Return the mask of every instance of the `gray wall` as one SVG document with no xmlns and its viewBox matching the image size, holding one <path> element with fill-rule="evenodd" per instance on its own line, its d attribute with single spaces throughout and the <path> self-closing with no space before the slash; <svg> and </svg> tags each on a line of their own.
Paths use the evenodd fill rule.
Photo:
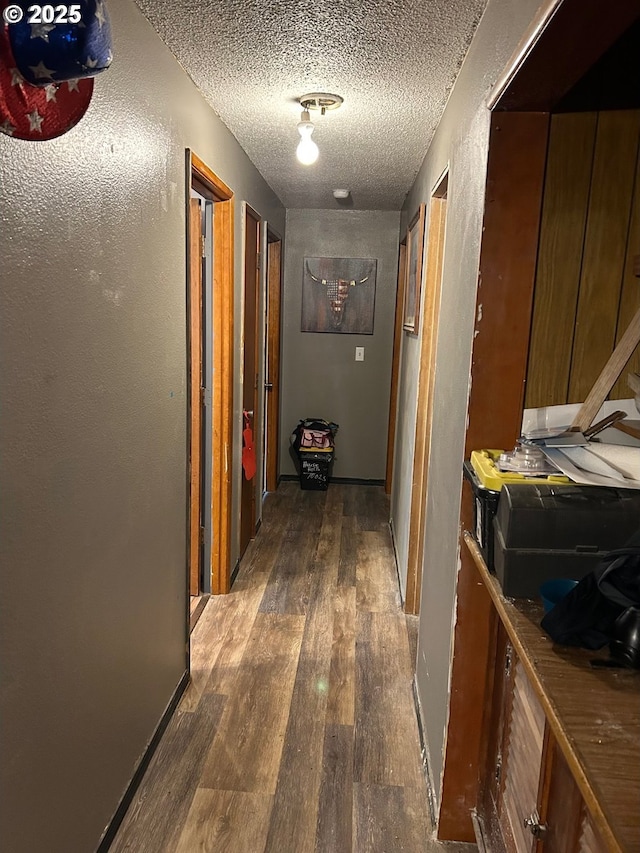
<svg viewBox="0 0 640 853">
<path fill-rule="evenodd" d="M 458 527 L 465 428 L 468 397 L 472 336 L 483 212 L 490 114 L 484 102 L 538 8 L 538 0 L 490 0 L 453 90 L 443 116 L 416 181 L 403 208 L 403 229 L 421 201 L 427 201 L 446 165 L 450 167 L 441 313 L 436 358 L 435 402 L 426 514 L 425 546 L 416 680 L 429 746 L 432 781 L 439 800 L 448 709 L 452 631 L 455 623 L 455 587 L 459 563 Z M 392 513 L 398 551 L 406 563 L 399 570 L 406 575 L 407 529 L 406 509 L 409 505 L 410 464 L 413 454 L 415 406 L 419 341 L 405 335 L 396 450 L 396 472 L 403 472 L 394 483 Z"/>
<path fill-rule="evenodd" d="M 281 426 L 281 474 L 295 474 L 295 466 L 289 452 L 289 436 L 301 418 L 319 417 L 339 423 L 333 476 L 381 480 L 385 475 L 386 452 L 399 236 L 399 212 L 308 210 L 288 210 L 287 215 L 287 237 L 285 251 L 283 312 Z M 375 300 L 374 335 L 364 335 L 300 332 L 304 257 L 377 258 L 377 278 Z M 356 346 L 365 346 L 365 362 L 354 361 Z"/>
<path fill-rule="evenodd" d="M 97 79 L 92 105 L 78 126 L 55 141 L 30 143 L 0 135 L 1 478 L 2 482 L 0 604 L 2 673 L 0 849 L 14 853 L 87 853 L 95 848 L 185 668 L 186 580 L 186 496 L 185 146 L 192 147 L 236 193 L 238 226 L 243 198 L 284 233 L 284 210 L 222 123 L 215 116 L 132 2 L 118 0 L 110 4 L 116 58 L 111 69 Z M 240 282 L 241 242 L 239 227 L 236 236 L 236 283 Z M 236 364 L 240 363 L 240 327 L 236 323 Z"/>
</svg>

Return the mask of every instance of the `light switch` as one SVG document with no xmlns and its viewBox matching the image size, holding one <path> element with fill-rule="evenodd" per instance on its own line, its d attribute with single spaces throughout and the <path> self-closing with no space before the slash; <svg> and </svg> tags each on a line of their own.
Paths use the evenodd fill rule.
<svg viewBox="0 0 640 853">
<path fill-rule="evenodd" d="M 362 345 L 362 347 L 356 347 L 355 350 L 355 361 L 364 361 L 365 359 L 365 349 Z"/>
</svg>

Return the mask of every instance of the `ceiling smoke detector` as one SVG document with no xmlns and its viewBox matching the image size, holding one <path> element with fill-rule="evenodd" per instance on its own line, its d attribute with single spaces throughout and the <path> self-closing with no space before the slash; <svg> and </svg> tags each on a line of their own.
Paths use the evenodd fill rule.
<svg viewBox="0 0 640 853">
<path fill-rule="evenodd" d="M 348 198 L 350 194 L 350 190 L 346 189 L 333 189 L 333 195 L 335 199 L 344 199 Z"/>
<path fill-rule="evenodd" d="M 339 108 L 343 102 L 343 98 L 338 95 L 327 93 L 310 93 L 299 98 L 299 102 L 304 110 L 319 110 L 323 116 L 327 110 L 333 110 Z"/>
</svg>

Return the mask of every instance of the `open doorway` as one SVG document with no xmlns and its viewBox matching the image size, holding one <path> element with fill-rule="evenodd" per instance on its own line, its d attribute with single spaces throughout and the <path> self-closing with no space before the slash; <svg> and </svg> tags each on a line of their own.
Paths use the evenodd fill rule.
<svg viewBox="0 0 640 853">
<path fill-rule="evenodd" d="M 260 433 L 260 420 L 258 414 L 259 396 L 258 392 L 259 374 L 258 328 L 261 255 L 261 217 L 246 203 L 244 209 L 244 290 L 243 357 L 242 371 L 243 431 L 250 429 L 253 435 L 253 442 Z M 240 559 L 244 553 L 249 543 L 256 533 L 256 501 L 257 479 L 255 470 L 248 476 L 248 466 L 243 465 L 241 489 L 240 540 Z"/>
<path fill-rule="evenodd" d="M 385 483 L 385 493 L 390 495 L 392 490 L 395 438 L 397 418 L 397 405 L 400 371 L 400 363 L 402 339 L 406 276 L 407 269 L 406 256 L 407 242 L 406 237 L 401 242 L 399 246 L 398 274 L 397 281 L 392 360 L 392 370 L 390 396 Z"/>
<path fill-rule="evenodd" d="M 448 186 L 448 170 L 438 181 L 432 193 L 429 208 L 426 257 L 425 287 L 420 325 L 422 329 L 418 386 L 418 392 L 409 531 L 409 543 L 405 607 L 406 613 L 415 614 L 419 613 L 422 577 L 427 486 L 431 445 L 437 338 L 440 310 Z"/>
<path fill-rule="evenodd" d="M 189 570 L 190 618 L 194 621 L 206 601 L 207 583 L 202 569 L 210 559 L 211 535 L 211 518 L 205 508 L 210 505 L 210 477 L 205 477 L 205 472 L 211 470 L 211 435 L 208 423 L 210 419 L 211 335 L 211 318 L 212 204 L 201 192 L 197 181 L 192 179 L 189 203 L 188 232 L 188 255 L 189 261 L 188 304 L 189 392 Z"/>
<path fill-rule="evenodd" d="M 230 529 L 232 434 L 233 271 L 233 193 L 193 152 L 187 150 L 188 219 L 187 244 L 188 292 L 187 296 L 189 401 L 188 406 L 189 509 L 188 584 L 194 612 L 203 595 L 229 592 L 230 585 Z"/>
<path fill-rule="evenodd" d="M 264 473 L 263 492 L 271 492 L 276 490 L 278 483 L 278 449 L 279 427 L 280 375 L 281 300 L 282 282 L 282 242 L 280 237 L 270 229 L 267 230 L 266 308 L 265 315 L 265 343 L 264 364 L 265 386 L 264 425 Z"/>
</svg>

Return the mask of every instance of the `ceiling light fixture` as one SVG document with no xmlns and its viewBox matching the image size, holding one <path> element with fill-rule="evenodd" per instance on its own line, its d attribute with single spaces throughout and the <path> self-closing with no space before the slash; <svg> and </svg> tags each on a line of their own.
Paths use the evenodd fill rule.
<svg viewBox="0 0 640 853">
<path fill-rule="evenodd" d="M 310 115 L 307 110 L 303 110 L 300 121 L 297 126 L 298 132 L 300 133 L 301 139 L 296 150 L 297 159 L 304 165 L 310 165 L 317 161 L 319 150 L 317 144 L 310 138 L 314 130 L 314 126 L 310 119 Z"/>
<path fill-rule="evenodd" d="M 301 119 L 297 126 L 301 139 L 297 147 L 296 154 L 299 161 L 304 165 L 310 165 L 316 162 L 319 154 L 318 145 L 310 138 L 315 128 L 310 116 L 309 110 L 320 110 L 322 116 L 329 110 L 337 109 L 344 101 L 340 96 L 327 93 L 311 93 L 300 97 L 299 102 L 302 108 Z"/>
</svg>

